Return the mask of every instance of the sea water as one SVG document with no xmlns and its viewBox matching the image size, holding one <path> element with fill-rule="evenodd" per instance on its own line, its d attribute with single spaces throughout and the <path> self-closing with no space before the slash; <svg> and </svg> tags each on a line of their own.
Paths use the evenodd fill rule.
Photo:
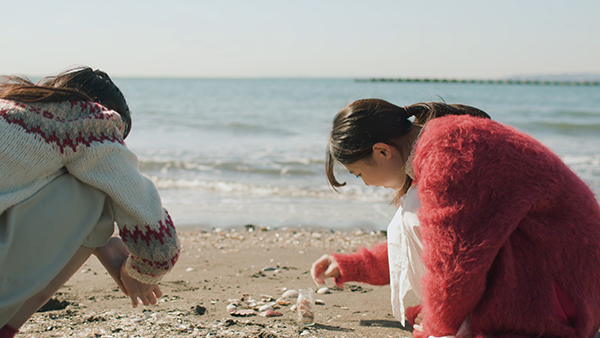
<svg viewBox="0 0 600 338">
<path fill-rule="evenodd" d="M 272 227 L 295 226 L 313 226 L 335 228 L 385 229 L 396 209 L 389 204 L 395 193 L 388 189 L 365 186 L 360 178 L 356 178 L 341 168 L 337 169 L 338 180 L 348 183 L 336 193 L 328 186 L 324 170 L 325 149 L 333 117 L 342 107 L 356 99 L 379 97 L 401 106 L 423 101 L 442 101 L 472 105 L 489 113 L 493 119 L 512 126 L 533 136 L 556 152 L 598 195 L 600 191 L 600 87 L 438 83 L 357 82 L 352 79 L 114 79 L 127 98 L 133 115 L 133 129 L 125 143 L 139 156 L 141 172 L 152 180 L 159 189 L 164 204 L 178 226 L 194 225 L 209 229 L 234 227 L 249 224 Z"/>
</svg>

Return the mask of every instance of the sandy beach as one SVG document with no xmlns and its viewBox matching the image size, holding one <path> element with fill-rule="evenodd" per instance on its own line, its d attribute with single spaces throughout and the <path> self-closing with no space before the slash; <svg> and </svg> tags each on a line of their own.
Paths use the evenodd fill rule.
<svg viewBox="0 0 600 338">
<path fill-rule="evenodd" d="M 281 228 L 275 229 L 244 226 L 234 229 L 205 231 L 199 228 L 185 227 L 178 229 L 182 245 L 181 256 L 173 271 L 160 282 L 164 294 L 157 305 L 132 308 L 129 300 L 121 293 L 95 257 L 90 259 L 47 305 L 46 311 L 36 313 L 22 328 L 18 337 L 170 337 L 174 336 L 225 337 L 412 337 L 411 333 L 400 325 L 391 314 L 389 286 L 375 286 L 349 282 L 342 291 L 328 281 L 329 293 L 313 295 L 321 304 L 315 305 L 315 325 L 305 327 L 297 322 L 297 314 L 292 308 L 296 301 L 292 298 L 283 298 L 290 303 L 274 306 L 277 316 L 267 317 L 259 315 L 260 311 L 240 311 L 239 315 L 228 312 L 228 304 L 237 303 L 236 310 L 249 310 L 247 303 L 256 302 L 257 306 L 280 299 L 285 291 L 317 287 L 310 276 L 310 266 L 315 259 L 330 251 L 351 252 L 362 246 L 368 247 L 385 240 L 385 233 L 357 229 L 336 231 L 313 228 Z"/>
</svg>

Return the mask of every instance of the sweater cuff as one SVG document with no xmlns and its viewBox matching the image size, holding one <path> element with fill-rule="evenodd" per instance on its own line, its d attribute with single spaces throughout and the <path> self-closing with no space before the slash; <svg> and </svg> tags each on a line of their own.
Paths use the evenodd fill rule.
<svg viewBox="0 0 600 338">
<path fill-rule="evenodd" d="M 343 283 L 349 282 L 358 281 L 360 274 L 360 264 L 358 264 L 362 257 L 358 252 L 349 254 L 341 254 L 332 252 L 331 254 L 334 258 L 339 268 L 340 276 L 333 279 L 335 283 L 338 287 L 343 288 Z"/>
<path fill-rule="evenodd" d="M 413 326 L 415 325 L 415 320 L 419 313 L 421 313 L 421 305 L 416 305 L 418 306 L 411 307 L 407 307 L 405 311 L 405 316 L 408 322 Z"/>
<path fill-rule="evenodd" d="M 126 269 L 129 276 L 143 283 L 148 284 L 157 284 L 163 277 L 166 273 L 156 276 L 147 274 L 140 273 L 139 269 L 135 267 L 131 255 L 127 258 L 126 265 Z"/>
<path fill-rule="evenodd" d="M 340 272 L 340 276 L 334 280 L 338 286 L 346 282 L 359 282 L 374 285 L 384 285 L 389 284 L 389 269 L 387 255 L 387 243 L 382 243 L 373 247 L 369 250 L 362 246 L 357 252 L 348 254 L 341 254 L 331 253 L 339 267 Z"/>
</svg>

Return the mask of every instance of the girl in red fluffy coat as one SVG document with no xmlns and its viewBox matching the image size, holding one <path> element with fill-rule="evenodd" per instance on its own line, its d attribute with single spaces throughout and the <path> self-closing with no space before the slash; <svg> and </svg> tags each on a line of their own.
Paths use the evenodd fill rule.
<svg viewBox="0 0 600 338">
<path fill-rule="evenodd" d="M 335 116 L 328 149 L 327 174 L 333 187 L 343 186 L 333 175 L 334 162 L 341 163 L 352 173 L 363 178 L 365 184 L 388 187 L 398 191 L 397 202 L 413 183 L 418 186 L 420 232 L 423 246 L 422 259 L 426 271 L 420 281 L 422 294 L 422 324 L 413 333 L 416 338 L 455 335 L 468 318 L 472 337 L 595 337 L 600 327 L 600 208 L 592 191 L 551 151 L 534 139 L 512 128 L 487 119 L 464 115 L 474 111 L 472 107 L 430 102 L 401 108 L 381 100 L 360 100 L 350 104 Z M 362 277 L 390 275 L 382 248 L 368 256 L 374 264 L 360 264 Z M 343 267 L 333 269 L 322 260 L 313 266 L 313 276 L 319 281 L 328 276 L 338 276 L 347 282 Z M 414 124 L 409 118 L 415 116 Z"/>
</svg>

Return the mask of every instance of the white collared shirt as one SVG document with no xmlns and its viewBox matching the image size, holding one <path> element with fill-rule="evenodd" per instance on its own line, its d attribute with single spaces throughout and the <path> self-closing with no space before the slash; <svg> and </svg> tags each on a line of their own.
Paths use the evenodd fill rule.
<svg viewBox="0 0 600 338">
<path fill-rule="evenodd" d="M 391 299 L 393 314 L 395 318 L 405 325 L 405 312 L 404 299 L 409 290 L 412 290 L 419 299 L 421 298 L 421 291 L 420 280 L 425 270 L 421 260 L 422 246 L 419 228 L 420 224 L 417 215 L 417 211 L 420 207 L 417 186 L 413 185 L 401 199 L 401 205 L 392 220 L 388 226 L 388 254 L 390 274 Z"/>
</svg>

